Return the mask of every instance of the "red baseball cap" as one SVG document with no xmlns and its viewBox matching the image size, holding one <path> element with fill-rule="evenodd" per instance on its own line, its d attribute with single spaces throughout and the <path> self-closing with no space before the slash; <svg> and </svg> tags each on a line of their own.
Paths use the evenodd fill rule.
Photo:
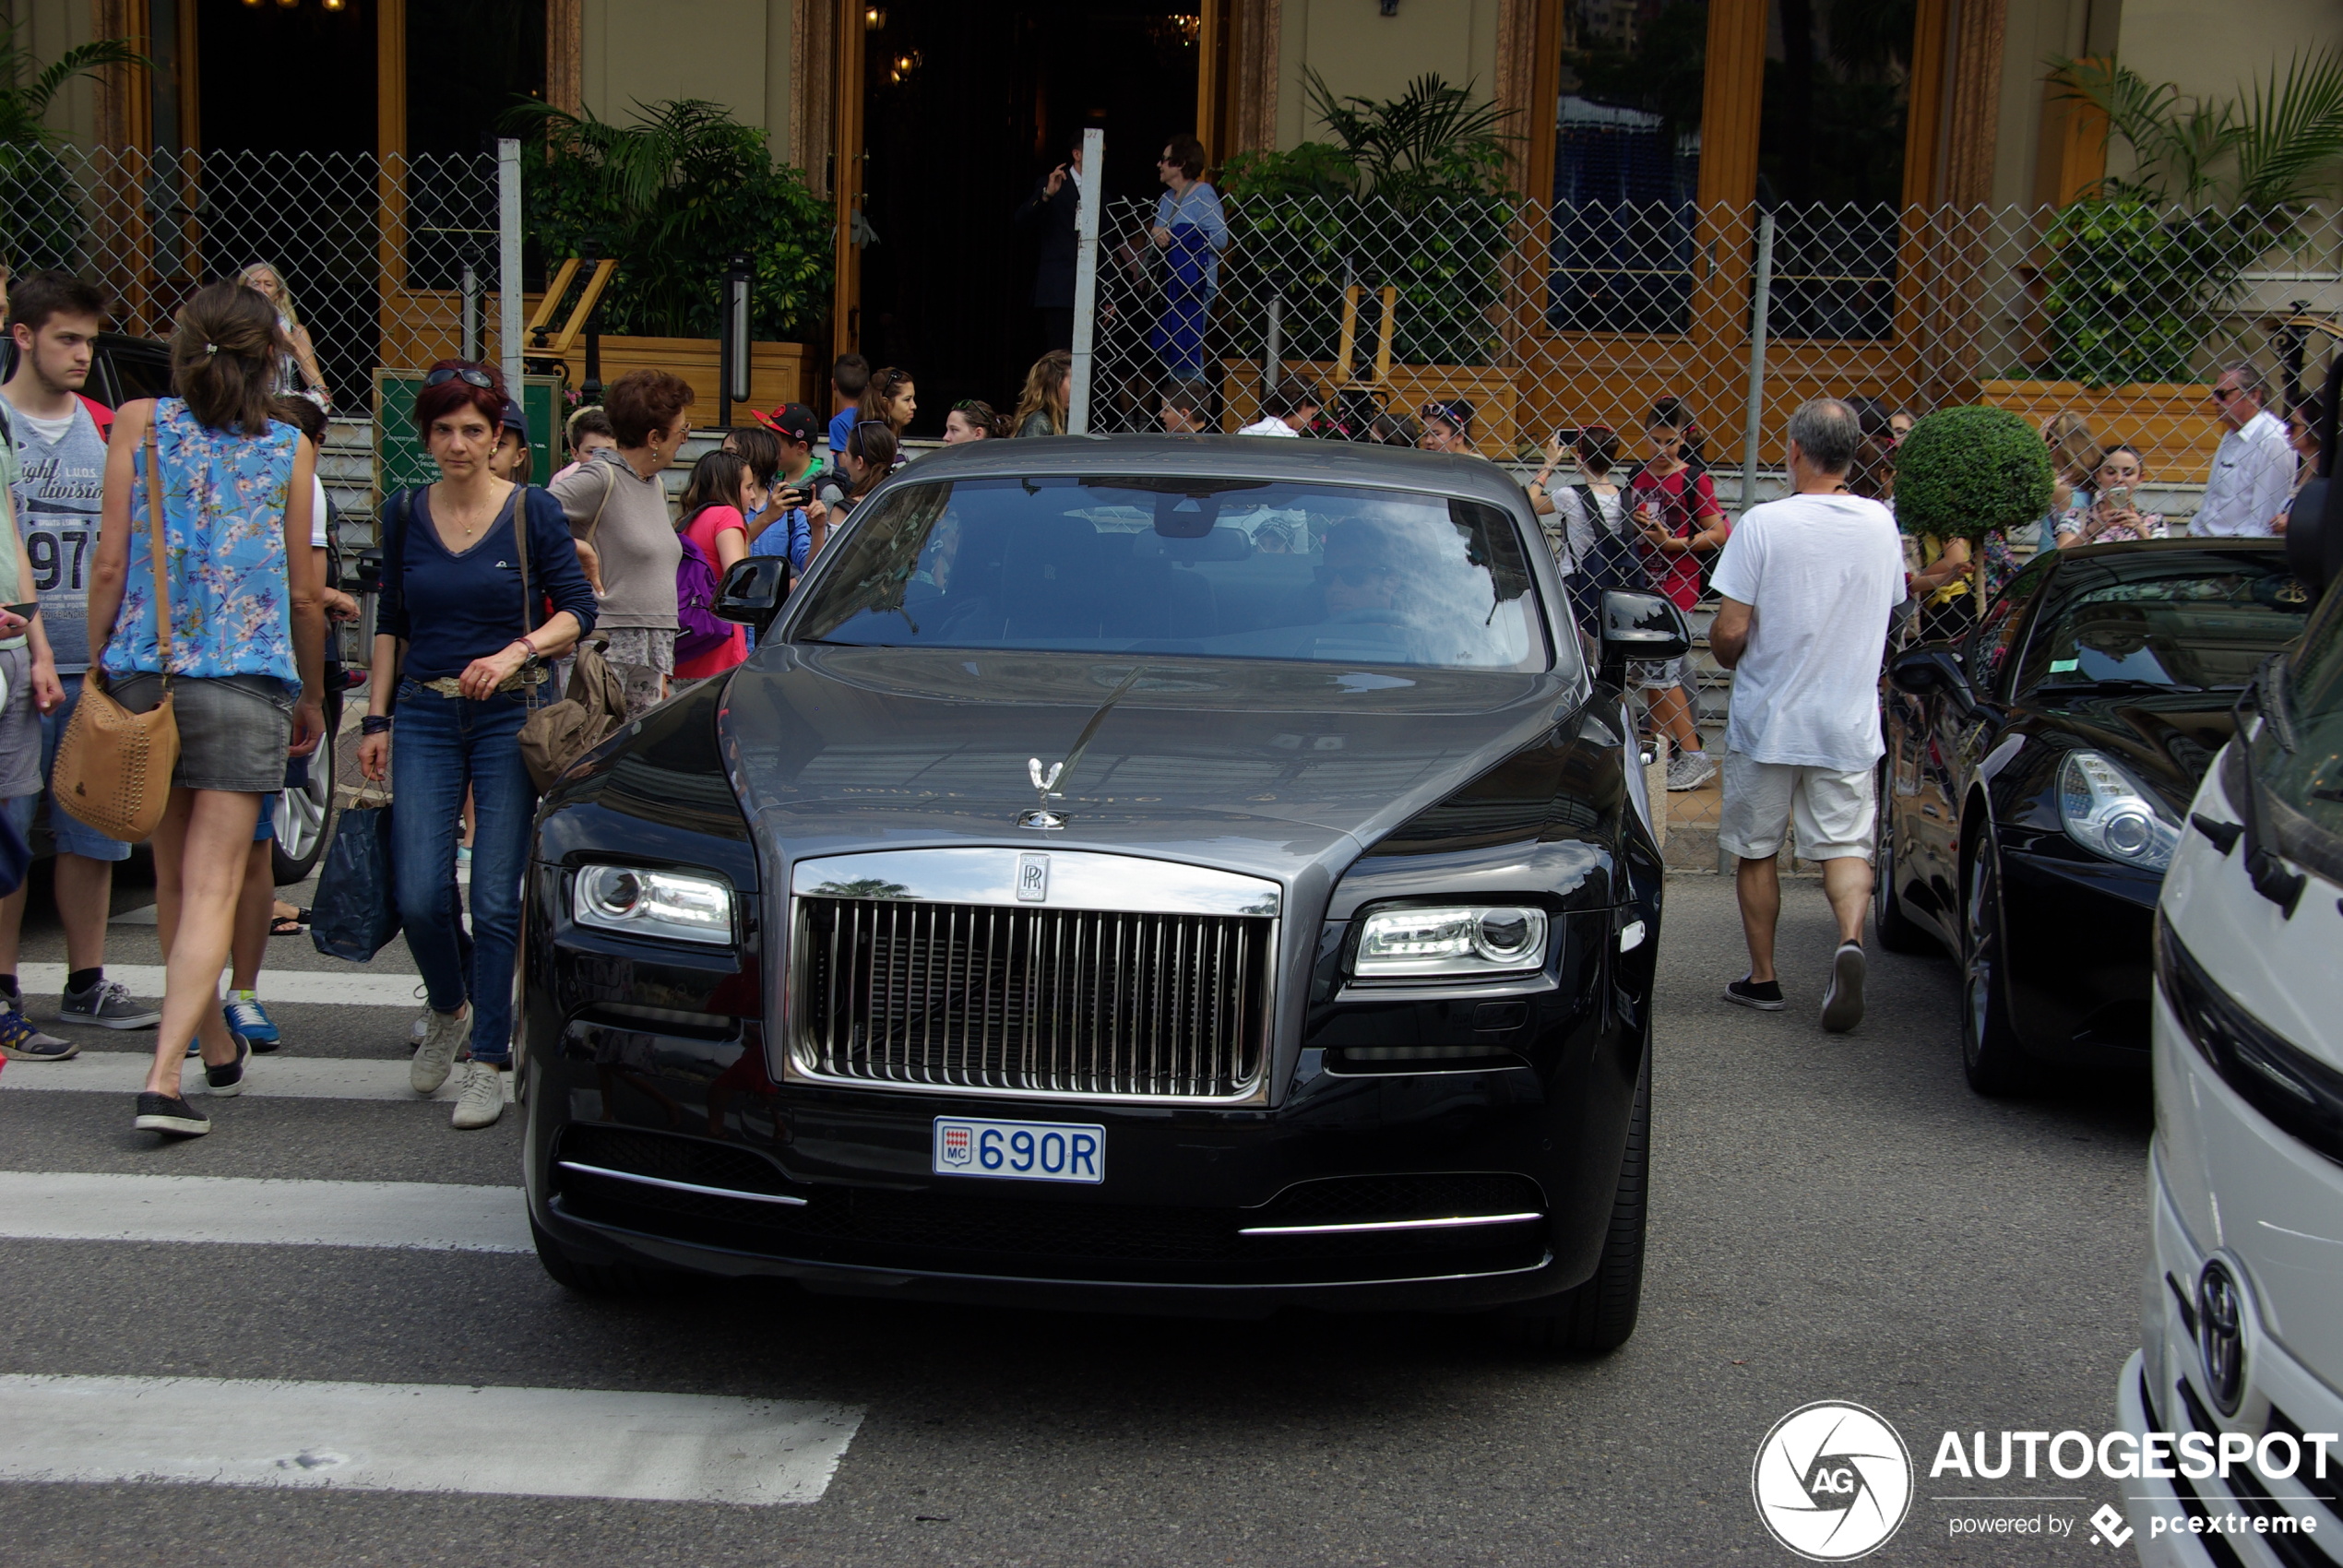
<svg viewBox="0 0 2343 1568">
<path fill-rule="evenodd" d="M 783 438 L 809 445 L 823 438 L 824 426 L 814 410 L 805 404 L 793 402 L 783 405 L 768 413 L 752 411 L 752 417 L 767 428 Z"/>
</svg>

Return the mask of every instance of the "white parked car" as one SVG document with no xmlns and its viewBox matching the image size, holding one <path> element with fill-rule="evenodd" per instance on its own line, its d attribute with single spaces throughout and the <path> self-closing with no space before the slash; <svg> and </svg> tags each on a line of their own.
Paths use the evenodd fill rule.
<svg viewBox="0 0 2343 1568">
<path fill-rule="evenodd" d="M 2122 1373 L 2120 1419 L 2135 1434 L 2210 1434 L 2201 1452 L 2232 1460 L 2226 1474 L 2179 1474 L 2124 1482 L 2143 1562 L 2207 1564 L 2343 1564 L 2343 1443 L 2318 1436 L 2343 1432 L 2343 590 L 2327 594 L 2296 650 L 2266 664 L 2253 697 L 2257 711 L 2208 770 L 2164 883 L 2157 928 L 2153 1050 L 2157 1123 L 2152 1153 L 2153 1256 L 2145 1286 L 2145 1344 Z"/>
</svg>

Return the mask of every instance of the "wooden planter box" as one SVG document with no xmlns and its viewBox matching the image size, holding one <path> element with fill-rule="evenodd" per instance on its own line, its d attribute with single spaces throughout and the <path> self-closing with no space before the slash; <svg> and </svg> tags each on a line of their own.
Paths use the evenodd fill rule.
<svg viewBox="0 0 2343 1568">
<path fill-rule="evenodd" d="M 2138 447 L 2150 484 L 2197 483 L 2206 478 L 2223 430 L 2206 384 L 2138 384 L 2096 388 L 2067 381 L 1989 380 L 1980 383 L 1980 402 L 2015 411 L 2037 428 L 2054 414 L 2069 410 L 2082 414 L 2099 443 L 2122 442 Z"/>
<path fill-rule="evenodd" d="M 459 296 L 451 291 L 401 291 L 385 294 L 381 318 L 380 360 L 386 368 L 419 370 L 458 352 L 461 337 Z M 607 336 L 601 339 L 601 374 L 605 386 L 632 369 L 663 369 L 679 375 L 693 386 L 696 399 L 690 411 L 696 423 L 713 425 L 719 406 L 720 349 L 718 340 Z M 767 410 L 788 401 L 807 401 L 808 349 L 791 341 L 752 343 L 750 407 Z M 575 392 L 585 377 L 585 357 L 582 338 L 567 355 L 568 387 Z M 540 296 L 524 296 L 524 313 L 534 311 Z M 495 352 L 492 299 L 489 352 Z"/>
</svg>

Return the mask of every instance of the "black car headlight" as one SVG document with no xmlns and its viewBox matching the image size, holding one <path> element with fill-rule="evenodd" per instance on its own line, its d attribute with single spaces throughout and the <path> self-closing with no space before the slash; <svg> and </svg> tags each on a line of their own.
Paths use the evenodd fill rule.
<svg viewBox="0 0 2343 1568">
<path fill-rule="evenodd" d="M 1360 979 L 1493 976 L 1536 970 L 1544 965 L 1549 917 L 1544 909 L 1529 906 L 1469 904 L 1444 907 L 1388 909 L 1364 916 L 1351 970 Z"/>
<path fill-rule="evenodd" d="M 2062 824 L 2069 837 L 2109 860 L 2159 872 L 2168 868 L 2181 835 L 2181 825 L 2155 795 L 2139 785 L 2118 765 L 2096 751 L 2082 750 L 2069 754 L 2060 768 L 2058 800 Z"/>
<path fill-rule="evenodd" d="M 706 875 L 604 864 L 580 868 L 573 885 L 572 917 L 578 923 L 636 935 L 719 944 L 733 944 L 737 939 L 732 889 L 724 880 Z"/>
</svg>

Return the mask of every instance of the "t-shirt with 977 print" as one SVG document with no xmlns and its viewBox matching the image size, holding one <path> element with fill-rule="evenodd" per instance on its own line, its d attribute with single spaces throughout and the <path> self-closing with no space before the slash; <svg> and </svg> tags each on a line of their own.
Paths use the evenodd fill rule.
<svg viewBox="0 0 2343 1568">
<path fill-rule="evenodd" d="M 77 398 L 69 420 L 34 422 L 10 402 L 9 420 L 18 456 L 18 475 L 11 490 L 14 508 L 32 570 L 31 588 L 38 594 L 43 624 L 60 675 L 84 673 L 92 661 L 88 627 L 89 582 L 99 532 L 107 446 L 89 411 Z"/>
</svg>

